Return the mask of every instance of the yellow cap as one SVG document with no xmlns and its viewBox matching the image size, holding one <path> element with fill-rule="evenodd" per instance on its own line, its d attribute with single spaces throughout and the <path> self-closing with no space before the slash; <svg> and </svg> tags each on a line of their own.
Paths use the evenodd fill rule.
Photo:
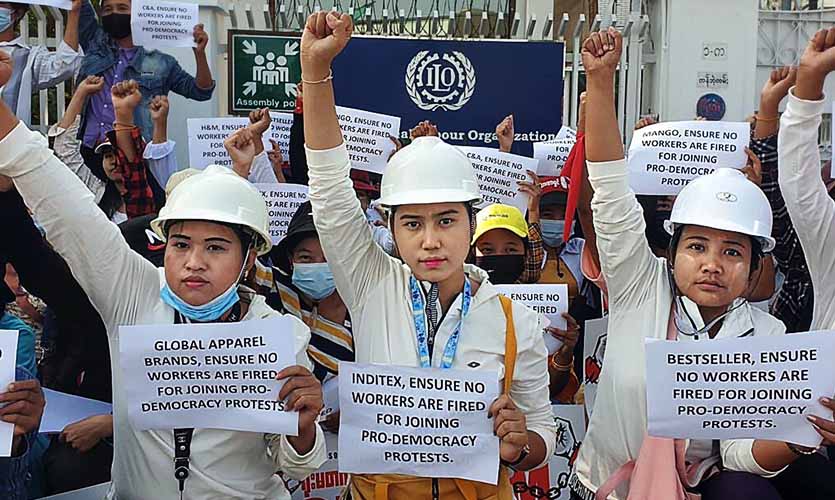
<svg viewBox="0 0 835 500">
<path fill-rule="evenodd" d="M 507 229 L 521 238 L 526 238 L 528 235 L 528 227 L 523 215 L 516 207 L 500 204 L 492 204 L 478 212 L 477 217 L 477 224 L 472 243 L 473 245 L 483 235 L 489 231 L 496 229 Z"/>
</svg>

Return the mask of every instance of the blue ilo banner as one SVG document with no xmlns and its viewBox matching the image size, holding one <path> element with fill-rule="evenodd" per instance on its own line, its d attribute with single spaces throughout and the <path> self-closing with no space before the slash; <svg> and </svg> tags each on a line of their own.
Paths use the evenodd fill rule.
<svg viewBox="0 0 835 500">
<path fill-rule="evenodd" d="M 437 124 L 444 140 L 460 145 L 498 147 L 495 132 L 496 125 L 507 115 L 514 114 L 516 140 L 512 152 L 532 155 L 532 143 L 555 138 L 561 126 L 563 89 L 564 44 L 557 42 L 430 40 L 372 37 L 354 37 L 333 65 L 337 105 L 402 117 L 402 137 L 408 137 L 408 129 L 425 119 Z"/>
</svg>

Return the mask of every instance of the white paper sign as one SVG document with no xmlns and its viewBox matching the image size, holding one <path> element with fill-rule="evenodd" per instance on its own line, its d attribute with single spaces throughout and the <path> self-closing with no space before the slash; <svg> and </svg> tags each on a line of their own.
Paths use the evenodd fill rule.
<svg viewBox="0 0 835 500">
<path fill-rule="evenodd" d="M 831 127 L 831 153 L 830 174 L 830 178 L 835 179 L 835 127 Z M 833 101 L 832 108 L 832 115 L 830 116 L 835 116 L 835 101 Z"/>
<path fill-rule="evenodd" d="M 322 384 L 323 398 L 323 409 L 320 415 L 323 417 L 339 411 L 339 386 L 338 377 L 332 377 Z"/>
<path fill-rule="evenodd" d="M 508 153 L 501 152 L 495 149 L 480 147 L 460 147 L 470 160 L 476 172 L 483 200 L 476 208 L 483 208 L 488 205 L 498 203 L 514 206 L 520 210 L 523 214 L 527 212 L 528 196 L 519 193 L 518 181 L 530 181 L 527 170 L 536 172 L 538 160 Z"/>
<path fill-rule="evenodd" d="M 106 497 L 111 487 L 111 483 L 108 482 L 80 489 L 41 498 L 41 500 L 102 500 Z"/>
<path fill-rule="evenodd" d="M 684 121 L 686 122 L 666 122 L 648 126 L 635 132 L 628 153 L 630 184 L 635 193 L 641 195 L 675 195 L 694 178 L 711 173 L 717 168 L 722 167 L 742 169 L 746 164 L 747 157 L 745 150 L 750 138 L 750 126 L 746 122 Z"/>
<path fill-rule="evenodd" d="M 514 301 L 521 303 L 545 316 L 551 327 L 565 330 L 568 324 L 562 314 L 568 312 L 568 288 L 566 284 L 510 284 L 508 285 L 495 285 L 498 292 L 510 298 Z M 546 331 L 543 334 L 549 354 L 553 354 L 564 344 Z"/>
<path fill-rule="evenodd" d="M 281 434 L 298 436 L 298 412 L 285 412 L 284 401 L 276 400 L 282 383 L 275 380 L 279 370 L 296 363 L 294 329 L 294 318 L 283 317 L 230 323 L 120 326 L 120 364 L 123 371 L 130 421 L 136 430 L 167 429 L 182 427 L 209 428 Z"/>
<path fill-rule="evenodd" d="M 587 414 L 591 417 L 593 410 L 600 377 L 602 371 L 607 342 L 608 320 L 608 316 L 605 317 L 586 321 L 584 329 L 584 372 L 583 376 L 584 384 L 584 396 Z"/>
<path fill-rule="evenodd" d="M 552 456 L 548 462 L 540 468 L 525 472 L 517 472 L 511 477 L 510 481 L 513 486 L 514 498 L 518 500 L 549 499 L 566 499 L 570 497 L 569 482 L 570 474 L 585 435 L 585 417 L 582 405 L 553 405 L 552 410 L 557 428 L 557 445 Z"/>
<path fill-rule="evenodd" d="M 487 418 L 488 409 L 499 394 L 498 374 L 494 371 L 425 369 L 341 362 L 339 368 L 340 417 L 339 450 L 339 471 L 351 473 L 394 473 L 425 477 L 468 479 L 493 484 L 497 483 L 499 460 L 499 440 L 493 433 L 493 421 Z"/>
<path fill-rule="evenodd" d="M 71 424 L 96 415 L 110 414 L 113 406 L 109 403 L 52 390 L 47 388 L 43 388 L 44 395 L 46 404 L 39 429 L 40 433 L 48 434 L 53 433 L 61 433 L 67 425 Z"/>
<path fill-rule="evenodd" d="M 292 493 L 292 500 L 340 500 L 342 492 L 349 480 L 349 474 L 339 471 L 338 464 L 338 435 L 328 432 L 324 432 L 327 451 L 327 460 L 317 471 L 312 473 L 304 479 Z"/>
<path fill-rule="evenodd" d="M 65 10 L 71 10 L 72 6 L 72 0 L 28 0 L 22 3 L 33 5 L 40 5 L 56 7 Z"/>
<path fill-rule="evenodd" d="M 133 0 L 131 6 L 131 24 L 133 40 L 136 45 L 150 47 L 195 47 L 193 34 L 194 28 L 199 22 L 199 3 L 166 2 L 155 0 Z"/>
<path fill-rule="evenodd" d="M 232 168 L 232 162 L 224 146 L 224 141 L 236 131 L 249 125 L 249 119 L 244 117 L 222 117 L 220 118 L 191 118 L 187 120 L 189 152 L 189 163 L 192 168 L 202 169 L 210 165 L 215 164 Z M 263 136 L 264 148 L 268 151 L 272 150 L 271 138 L 278 142 L 285 161 L 289 161 L 289 136 L 293 118 L 291 113 L 271 113 L 272 119 L 271 128 Z"/>
<path fill-rule="evenodd" d="M 269 229 L 273 244 L 277 244 L 285 235 L 290 221 L 300 205 L 308 200 L 308 186 L 293 184 L 260 184 L 254 184 L 261 192 L 265 199 L 270 223 Z"/>
<path fill-rule="evenodd" d="M 538 176 L 559 176 L 576 141 L 573 139 L 560 140 L 547 142 L 538 142 L 533 144 L 534 158 L 538 160 L 538 166 L 536 172 Z"/>
<path fill-rule="evenodd" d="M 747 438 L 785 441 L 807 446 L 817 446 L 823 440 L 807 420 L 806 415 L 816 415 L 830 420 L 833 414 L 818 402 L 819 397 L 832 397 L 835 391 L 835 331 L 786 335 L 723 339 L 704 342 L 682 342 L 646 339 L 646 349 L 647 383 L 648 433 L 653 436 L 698 439 L 738 439 Z"/>
<path fill-rule="evenodd" d="M 342 130 L 352 167 L 358 169 L 382 174 L 390 156 L 395 149 L 395 145 L 391 138 L 399 136 L 400 118 L 351 108 L 336 106 L 340 126 Z"/>
<path fill-rule="evenodd" d="M 19 332 L 16 330 L 0 330 L 0 392 L 5 392 L 8 385 L 15 381 L 15 377 L 17 350 Z M 11 456 L 11 452 L 14 428 L 14 424 L 5 422 L 0 422 L 0 457 L 7 457 Z"/>
<path fill-rule="evenodd" d="M 577 134 L 576 130 L 566 126 L 562 126 L 557 135 L 555 140 L 562 140 L 569 139 L 576 140 L 576 136 Z"/>
</svg>

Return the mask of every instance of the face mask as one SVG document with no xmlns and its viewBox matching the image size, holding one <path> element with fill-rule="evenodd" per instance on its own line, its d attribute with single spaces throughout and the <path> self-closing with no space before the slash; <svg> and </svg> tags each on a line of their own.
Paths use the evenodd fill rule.
<svg viewBox="0 0 835 500">
<path fill-rule="evenodd" d="M 3 32 L 9 29 L 12 25 L 12 18 L 13 10 L 6 8 L 0 8 L 0 32 Z"/>
<path fill-rule="evenodd" d="M 561 246 L 563 242 L 563 237 L 565 226 L 565 220 L 559 220 L 541 219 L 540 223 L 543 242 L 548 246 L 554 248 Z M 573 234 L 574 230 L 574 220 L 571 226 L 570 234 Z"/>
<path fill-rule="evenodd" d="M 523 272 L 525 259 L 525 255 L 493 255 L 487 256 L 476 257 L 476 265 L 484 270 L 488 273 L 491 283 L 496 284 L 512 284 L 516 282 Z"/>
<path fill-rule="evenodd" d="M 218 297 L 203 305 L 199 306 L 194 306 L 189 304 L 184 301 L 173 292 L 166 283 L 160 292 L 161 299 L 167 304 L 184 316 L 192 321 L 203 322 L 209 322 L 218 320 L 222 315 L 239 301 L 238 288 L 237 280 L 228 290 Z"/>
<path fill-rule="evenodd" d="M 327 263 L 313 263 L 311 264 L 294 264 L 293 268 L 292 283 L 301 291 L 315 301 L 319 301 L 331 295 L 335 290 L 333 275 Z"/>
<path fill-rule="evenodd" d="M 101 18 L 102 26 L 103 30 L 115 39 L 121 39 L 131 35 L 132 31 L 131 26 L 131 14 L 109 14 Z"/>
</svg>

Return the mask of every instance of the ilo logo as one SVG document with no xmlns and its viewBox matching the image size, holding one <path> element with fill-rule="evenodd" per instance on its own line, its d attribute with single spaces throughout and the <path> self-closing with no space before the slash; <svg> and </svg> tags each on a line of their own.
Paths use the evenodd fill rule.
<svg viewBox="0 0 835 500">
<path fill-rule="evenodd" d="M 421 109 L 429 111 L 441 110 L 454 111 L 461 109 L 470 99 L 474 93 L 476 82 L 476 75 L 473 65 L 463 53 L 456 51 L 449 53 L 434 53 L 424 50 L 415 55 L 407 66 L 405 74 L 405 83 L 407 92 L 412 101 Z"/>
</svg>

